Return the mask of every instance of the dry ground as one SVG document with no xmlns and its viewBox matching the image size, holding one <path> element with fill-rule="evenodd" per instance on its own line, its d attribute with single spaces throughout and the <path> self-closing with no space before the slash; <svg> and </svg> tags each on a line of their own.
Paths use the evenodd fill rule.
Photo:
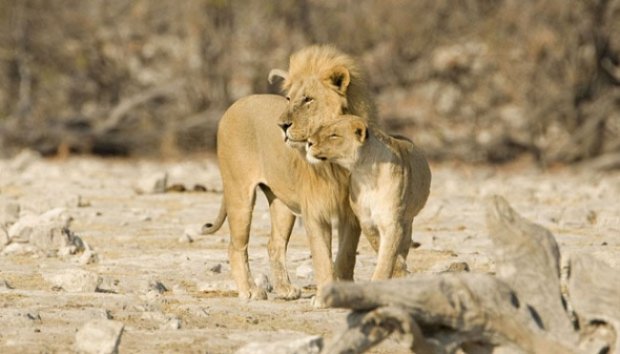
<svg viewBox="0 0 620 354">
<path fill-rule="evenodd" d="M 61 257 L 41 254 L 12 254 L 0 256 L 0 282 L 8 283 L 10 288 L 0 286 L 0 353 L 49 353 L 73 351 L 76 331 L 92 318 L 109 318 L 123 322 L 125 326 L 119 349 L 121 353 L 148 353 L 171 352 L 194 353 L 229 353 L 249 342 L 300 337 L 311 333 L 331 337 L 345 323 L 346 311 L 313 308 L 309 302 L 314 290 L 307 271 L 310 259 L 304 233 L 299 226 L 295 228 L 288 254 L 288 264 L 293 282 L 304 287 L 304 298 L 290 302 L 276 300 L 249 302 L 237 299 L 229 273 L 226 250 L 228 237 L 227 224 L 213 236 L 196 236 L 191 243 L 181 241 L 184 232 L 214 218 L 219 207 L 221 189 L 215 160 L 207 158 L 173 162 L 71 158 L 64 160 L 43 160 L 35 157 L 0 161 L 0 213 L 8 204 L 19 203 L 23 213 L 40 213 L 63 206 L 73 218 L 72 230 L 91 246 L 98 255 L 98 263 L 78 265 L 78 256 Z M 557 238 L 564 256 L 577 252 L 594 253 L 620 270 L 620 172 L 604 173 L 561 167 L 544 172 L 522 163 L 501 167 L 438 164 L 433 166 L 432 192 L 427 206 L 414 222 L 414 240 L 421 245 L 411 252 L 408 260 L 410 271 L 431 273 L 462 269 L 465 263 L 472 272 L 492 272 L 491 252 L 484 219 L 484 196 L 500 193 L 524 216 L 550 229 Z M 56 289 L 44 280 L 44 274 L 61 273 L 70 268 L 82 268 L 98 273 L 103 280 L 98 293 L 71 293 Z M 270 222 L 263 197 L 260 197 L 254 216 L 250 249 L 251 265 L 254 274 L 269 274 L 266 248 Z M 162 194 L 137 194 L 133 188 L 139 181 L 158 172 L 168 172 L 171 183 L 182 183 L 190 188 L 197 183 L 204 185 L 210 192 L 170 192 Z M 368 280 L 374 265 L 375 256 L 366 242 L 362 240 L 356 268 L 356 281 Z M 403 352 L 397 341 L 389 341 L 374 349 L 376 353 Z M 160 294 L 149 290 L 149 282 L 160 281 L 168 290 Z M 220 265 L 221 272 L 209 270 Z"/>
</svg>

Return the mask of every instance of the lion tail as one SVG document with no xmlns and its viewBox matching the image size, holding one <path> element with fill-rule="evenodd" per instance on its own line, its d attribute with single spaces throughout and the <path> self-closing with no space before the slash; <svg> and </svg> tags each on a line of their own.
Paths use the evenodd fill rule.
<svg viewBox="0 0 620 354">
<path fill-rule="evenodd" d="M 226 208 L 224 198 L 222 199 L 220 207 L 219 212 L 216 219 L 213 223 L 206 223 L 202 226 L 201 230 L 201 234 L 206 235 L 211 234 L 215 232 L 220 229 L 224 222 L 227 216 Z"/>
</svg>

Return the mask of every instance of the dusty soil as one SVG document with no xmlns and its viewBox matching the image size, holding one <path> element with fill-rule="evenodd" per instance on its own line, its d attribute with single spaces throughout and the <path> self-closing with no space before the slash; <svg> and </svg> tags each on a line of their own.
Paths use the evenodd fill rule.
<svg viewBox="0 0 620 354">
<path fill-rule="evenodd" d="M 74 349 L 76 331 L 93 318 L 108 318 L 123 322 L 125 326 L 119 349 L 121 353 L 143 352 L 228 353 L 249 342 L 302 337 L 311 334 L 329 337 L 345 325 L 347 311 L 312 308 L 310 299 L 314 292 L 307 270 L 310 260 L 304 232 L 299 224 L 294 231 L 288 253 L 288 264 L 293 282 L 304 287 L 303 299 L 289 302 L 274 299 L 250 302 L 237 299 L 227 263 L 228 225 L 212 236 L 191 236 L 195 242 L 183 242 L 183 234 L 216 217 L 221 197 L 221 187 L 215 159 L 206 158 L 169 162 L 78 158 L 52 160 L 16 159 L 0 161 L 0 211 L 10 204 L 20 204 L 21 213 L 40 213 L 62 206 L 74 219 L 71 229 L 92 247 L 98 256 L 97 263 L 79 264 L 79 255 L 60 256 L 40 253 L 8 254 L 0 256 L 0 283 L 5 282 L 10 286 L 0 287 L 0 353 L 40 353 L 69 352 Z M 408 262 L 412 272 L 433 273 L 463 269 L 465 262 L 471 272 L 492 272 L 491 251 L 484 218 L 484 197 L 491 194 L 502 194 L 521 215 L 550 229 L 558 239 L 564 259 L 576 252 L 594 253 L 620 270 L 620 172 L 604 173 L 568 168 L 541 171 L 523 164 L 500 167 L 442 164 L 433 166 L 432 192 L 427 206 L 415 221 L 413 239 L 421 245 L 411 251 Z M 269 274 L 266 247 L 269 231 L 269 220 L 265 202 L 261 196 L 255 210 L 250 248 L 251 266 L 254 274 Z M 103 279 L 98 292 L 70 293 L 54 287 L 45 281 L 44 274 L 61 273 L 73 268 L 82 268 L 96 273 Z M 205 186 L 208 192 L 170 192 L 159 194 L 137 194 L 134 187 L 143 179 L 161 172 L 168 172 L 170 184 L 180 183 L 191 189 L 195 183 Z M 360 245 L 355 281 L 368 280 L 376 257 L 364 239 Z M 375 354 L 405 352 L 394 339 L 374 349 Z M 159 281 L 168 290 L 158 293 L 150 285 Z"/>
</svg>

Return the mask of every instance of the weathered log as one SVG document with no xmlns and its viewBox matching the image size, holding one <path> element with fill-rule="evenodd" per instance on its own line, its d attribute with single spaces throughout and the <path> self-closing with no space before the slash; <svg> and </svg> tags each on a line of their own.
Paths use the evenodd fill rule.
<svg viewBox="0 0 620 354">
<path fill-rule="evenodd" d="M 391 307 L 381 307 L 371 311 L 362 311 L 352 312 L 348 317 L 348 324 L 349 328 L 332 341 L 323 349 L 323 353 L 362 353 L 373 346 L 377 344 L 395 332 L 405 339 L 406 345 L 413 351 L 418 354 L 435 353 L 444 353 L 443 349 L 426 340 L 423 335 L 419 326 L 406 310 L 399 307 Z"/>
<path fill-rule="evenodd" d="M 503 347 L 527 353 L 575 353 L 572 349 L 539 327 L 539 322 L 529 306 L 522 302 L 510 287 L 492 275 L 463 273 L 463 274 L 420 275 L 405 279 L 364 284 L 346 283 L 335 283 L 325 287 L 321 295 L 322 300 L 327 306 L 349 308 L 356 310 L 373 310 L 384 307 L 395 307 L 403 309 L 412 317 L 411 321 L 398 320 L 401 316 L 392 316 L 390 320 L 399 322 L 399 325 L 381 326 L 375 339 L 367 335 L 372 332 L 368 327 L 369 321 L 354 321 L 349 324 L 349 330 L 337 339 L 338 345 L 329 345 L 325 353 L 363 352 L 370 343 L 374 344 L 397 328 L 402 332 L 407 328 L 417 328 L 412 323 L 419 325 L 424 337 L 414 334 L 414 345 L 419 340 L 420 345 L 431 353 L 452 352 L 465 345 L 476 344 L 490 351 L 495 347 Z M 360 333 L 366 334 L 368 338 L 362 341 Z"/>
<path fill-rule="evenodd" d="M 569 265 L 568 290 L 572 306 L 577 314 L 584 339 L 581 342 L 590 341 L 595 342 L 589 347 L 596 346 L 596 342 L 600 343 L 598 348 L 592 348 L 598 353 L 606 352 L 613 353 L 620 353 L 620 294 L 620 272 L 601 261 L 588 254 L 576 254 L 571 257 Z M 585 347 L 589 343 L 584 343 Z M 607 351 L 604 350 L 607 345 Z"/>
<path fill-rule="evenodd" d="M 454 353 L 458 351 L 491 353 L 497 350 L 522 353 L 616 353 L 620 348 L 618 336 L 620 324 L 620 275 L 604 263 L 584 255 L 574 256 L 570 263 L 569 296 L 566 300 L 577 313 L 579 332 L 564 306 L 561 291 L 559 248 L 552 234 L 543 227 L 527 221 L 516 213 L 502 197 L 492 197 L 487 210 L 487 223 L 494 246 L 497 275 L 466 273 L 456 274 L 416 275 L 406 279 L 365 284 L 337 283 L 325 287 L 320 295 L 322 302 L 331 307 L 351 308 L 355 311 L 350 315 L 347 329 L 326 346 L 324 353 L 361 353 L 393 333 L 398 333 L 408 338 L 408 347 L 417 353 Z"/>
<path fill-rule="evenodd" d="M 568 343 L 577 343 L 577 335 L 567 312 L 563 305 L 562 300 L 560 278 L 560 255 L 559 248 L 552 234 L 542 226 L 530 222 L 517 214 L 503 198 L 498 196 L 493 196 L 487 205 L 486 218 L 490 237 L 493 243 L 494 256 L 497 277 L 506 282 L 531 309 L 539 316 L 542 327 Z"/>
</svg>

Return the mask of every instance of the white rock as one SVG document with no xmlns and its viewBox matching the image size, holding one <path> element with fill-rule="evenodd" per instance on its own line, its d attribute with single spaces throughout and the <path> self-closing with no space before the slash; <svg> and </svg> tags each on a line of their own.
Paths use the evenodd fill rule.
<svg viewBox="0 0 620 354">
<path fill-rule="evenodd" d="M 154 291 L 160 294 L 164 293 L 164 292 L 168 291 L 167 287 L 164 284 L 157 280 L 149 280 L 144 288 L 145 292 Z"/>
<path fill-rule="evenodd" d="M 77 268 L 73 269 L 62 270 L 61 273 L 43 273 L 43 279 L 55 287 L 60 288 L 66 291 L 74 293 L 83 292 L 95 292 L 98 288 L 102 281 L 101 277 L 96 273 Z"/>
<path fill-rule="evenodd" d="M 8 230 L 1 225 L 0 226 L 0 250 L 3 246 L 7 245 L 10 241 L 10 239 L 8 235 Z"/>
<path fill-rule="evenodd" d="M 8 202 L 0 211 L 0 225 L 9 225 L 15 223 L 19 218 L 21 208 L 19 204 L 14 202 Z"/>
<path fill-rule="evenodd" d="M 307 279 L 311 279 L 313 276 L 313 268 L 311 260 L 308 260 L 299 265 L 296 269 L 296 276 L 299 278 Z"/>
<path fill-rule="evenodd" d="M 8 229 L 8 235 L 12 242 L 29 242 L 40 243 L 44 249 L 51 247 L 57 248 L 69 245 L 68 239 L 71 235 L 63 234 L 62 230 L 68 228 L 72 219 L 64 208 L 54 208 L 40 215 L 27 214 L 23 216 Z"/>
<path fill-rule="evenodd" d="M 13 288 L 8 282 L 4 280 L 0 280 L 0 291 L 5 290 L 12 290 Z"/>
<path fill-rule="evenodd" d="M 134 188 L 137 193 L 142 194 L 149 194 L 164 193 L 166 190 L 168 177 L 166 172 L 159 172 L 146 177 L 137 182 L 137 184 Z"/>
<path fill-rule="evenodd" d="M 9 255 L 24 255 L 31 254 L 36 252 L 36 248 L 26 243 L 11 243 L 5 246 L 0 253 L 0 255 L 4 256 Z"/>
<path fill-rule="evenodd" d="M 164 329 L 171 329 L 176 330 L 180 329 L 182 325 L 182 320 L 177 317 L 170 317 L 172 318 L 168 318 L 166 322 L 161 328 Z"/>
<path fill-rule="evenodd" d="M 268 277 L 266 274 L 258 274 L 254 279 L 255 282 L 258 288 L 260 288 L 266 291 L 267 292 L 271 292 L 272 290 L 272 286 Z"/>
<path fill-rule="evenodd" d="M 41 159 L 41 155 L 39 153 L 32 150 L 23 150 L 10 161 L 9 167 L 13 170 L 17 172 L 22 172 L 26 170 L 30 166 Z"/>
<path fill-rule="evenodd" d="M 242 347 L 235 352 L 237 354 L 319 354 L 323 346 L 323 339 L 319 336 L 310 336 L 292 340 L 284 340 L 273 342 L 252 342 Z"/>
<path fill-rule="evenodd" d="M 178 239 L 178 242 L 183 243 L 192 243 L 194 240 L 189 234 L 185 233 Z"/>
<path fill-rule="evenodd" d="M 75 347 L 77 352 L 99 354 L 108 354 L 117 353 L 121 338 L 124 326 L 123 323 L 117 321 L 101 319 L 98 319 L 87 322 L 76 334 L 75 339 Z"/>
<path fill-rule="evenodd" d="M 77 262 L 81 265 L 93 264 L 98 262 L 99 260 L 98 254 L 88 247 L 82 254 Z"/>
<path fill-rule="evenodd" d="M 227 291 L 234 290 L 234 287 L 235 288 L 231 282 L 227 280 L 222 280 L 224 281 L 216 281 L 204 282 L 197 284 L 197 290 L 201 292 L 208 292 Z"/>
</svg>

